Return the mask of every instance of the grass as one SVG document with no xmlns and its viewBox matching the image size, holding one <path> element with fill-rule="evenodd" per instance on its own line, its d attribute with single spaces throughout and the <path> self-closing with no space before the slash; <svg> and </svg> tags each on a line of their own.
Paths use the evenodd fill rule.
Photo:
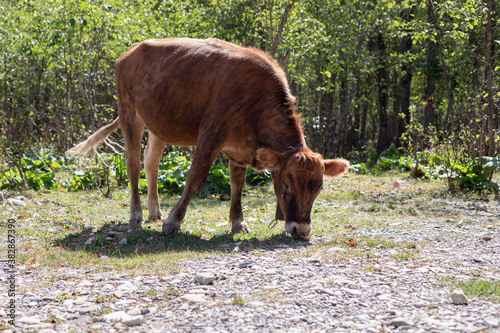
<svg viewBox="0 0 500 333">
<path fill-rule="evenodd" d="M 416 245 L 396 243 L 386 239 L 374 237 L 354 237 L 356 230 L 384 228 L 395 229 L 403 222 L 405 228 L 417 228 L 427 221 L 438 218 L 460 219 L 459 213 L 442 212 L 446 202 L 446 183 L 437 181 L 425 182 L 405 179 L 407 184 L 403 189 L 393 189 L 392 181 L 407 178 L 406 174 L 389 172 L 378 177 L 351 174 L 336 180 L 326 180 L 313 208 L 313 235 L 308 239 L 294 239 L 285 234 L 283 222 L 278 223 L 274 228 L 267 227 L 274 217 L 276 200 L 271 186 L 247 188 L 243 199 L 244 214 L 250 228 L 249 234 L 230 234 L 229 211 L 230 202 L 218 200 L 214 197 L 207 199 L 196 198 L 192 200 L 179 234 L 174 237 L 166 237 L 161 231 L 162 222 L 146 222 L 144 228 L 110 235 L 122 226 L 128 227 L 129 203 L 129 190 L 125 188 L 117 189 L 110 198 L 104 198 L 99 190 L 75 192 L 30 191 L 6 193 L 6 196 L 25 195 L 30 203 L 25 207 L 4 206 L 0 216 L 2 222 L 12 218 L 16 220 L 16 259 L 21 270 L 44 269 L 51 272 L 54 268 L 66 267 L 104 271 L 110 270 L 146 274 L 177 274 L 181 269 L 180 259 L 202 259 L 208 256 L 231 256 L 237 243 L 241 251 L 252 251 L 256 249 L 272 250 L 283 245 L 294 247 L 302 246 L 308 250 L 284 256 L 281 260 L 293 260 L 297 255 L 312 256 L 316 253 L 321 253 L 322 259 L 337 263 L 353 258 L 372 258 L 372 253 L 360 249 L 377 247 L 400 248 L 394 258 L 402 261 L 418 259 L 418 250 L 411 250 Z M 160 201 L 164 217 L 178 200 L 178 196 L 162 195 Z M 7 226 L 4 222 L 0 226 L 0 234 L 7 235 Z M 118 245 L 119 239 L 127 237 L 127 245 Z M 334 247 L 343 248 L 343 252 L 327 252 Z M 0 244 L 1 254 L 6 250 L 5 241 Z M 142 196 L 144 205 L 147 199 Z"/>
<path fill-rule="evenodd" d="M 462 289 L 468 297 L 475 297 L 483 299 L 487 299 L 491 301 L 496 303 L 500 303 L 500 281 L 489 281 L 481 280 L 476 278 L 468 281 L 455 282 L 455 286 Z"/>
<path fill-rule="evenodd" d="M 393 258 L 397 260 L 402 261 L 414 260 L 418 259 L 419 250 L 405 249 L 400 249 L 396 254 L 392 255 Z"/>
</svg>

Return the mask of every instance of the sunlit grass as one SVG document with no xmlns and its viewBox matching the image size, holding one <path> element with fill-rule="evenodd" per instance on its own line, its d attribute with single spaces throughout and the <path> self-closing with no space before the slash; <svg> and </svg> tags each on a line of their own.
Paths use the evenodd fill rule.
<svg viewBox="0 0 500 333">
<path fill-rule="evenodd" d="M 284 222 L 278 222 L 272 229 L 269 225 L 273 220 L 276 207 L 276 201 L 271 185 L 260 187 L 247 187 L 242 198 L 244 214 L 250 229 L 248 234 L 231 234 L 229 218 L 230 202 L 213 197 L 206 199 L 195 197 L 190 204 L 179 234 L 173 237 L 166 237 L 161 231 L 162 221 L 146 222 L 143 228 L 123 233 L 115 239 L 108 239 L 109 229 L 128 225 L 129 207 L 129 189 L 119 187 L 110 198 L 104 198 L 98 190 L 77 192 L 47 191 L 32 191 L 7 193 L 8 196 L 21 194 L 27 197 L 29 205 L 25 207 L 6 206 L 0 214 L 0 221 L 6 221 L 10 218 L 16 219 L 16 261 L 27 269 L 49 269 L 69 267 L 83 269 L 92 268 L 98 271 L 114 270 L 158 274 L 176 274 L 182 269 L 181 259 L 202 259 L 208 256 L 227 256 L 234 255 L 236 247 L 239 251 L 272 250 L 284 245 L 307 250 L 282 256 L 281 260 L 292 260 L 298 256 L 313 256 L 320 254 L 325 261 L 341 262 L 350 257 L 368 257 L 372 254 L 364 248 L 380 247 L 410 249 L 410 244 L 396 242 L 380 237 L 356 236 L 356 231 L 364 229 L 381 229 L 418 228 L 430 220 L 444 216 L 443 210 L 448 196 L 445 182 L 410 180 L 405 173 L 389 172 L 376 176 L 350 174 L 336 180 L 325 180 L 323 190 L 316 200 L 312 212 L 313 234 L 307 239 L 294 239 L 284 233 Z M 160 195 L 160 202 L 164 218 L 177 201 L 179 196 Z M 416 259 L 417 253 L 413 250 L 401 250 L 395 259 L 403 261 Z M 405 186 L 396 190 L 393 186 L 393 180 L 405 179 Z M 127 237 L 126 245 L 118 245 L 116 240 Z M 1 224 L 0 233 L 6 234 L 6 226 Z M 96 227 L 90 232 L 85 232 L 84 227 Z M 327 251 L 333 247 L 343 251 Z M 146 196 L 141 196 L 145 207 Z M 447 218 L 455 218 L 448 213 Z"/>
</svg>

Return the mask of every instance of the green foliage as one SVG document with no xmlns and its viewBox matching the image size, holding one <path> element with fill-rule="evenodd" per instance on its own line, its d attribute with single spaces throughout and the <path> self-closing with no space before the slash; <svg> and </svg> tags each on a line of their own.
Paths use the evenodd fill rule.
<svg viewBox="0 0 500 333">
<path fill-rule="evenodd" d="M 251 168 L 247 168 L 246 171 L 246 184 L 253 186 L 263 186 L 268 184 L 271 180 L 270 172 L 267 170 L 261 171 L 263 172 L 258 172 Z"/>
<path fill-rule="evenodd" d="M 33 154 L 25 154 L 20 160 L 21 167 L 7 166 L 4 165 L 0 172 L 0 189 L 6 188 L 11 189 L 20 189 L 26 186 L 28 188 L 36 190 L 39 190 L 43 188 L 50 189 L 54 189 L 58 187 L 58 183 L 54 172 L 60 169 L 63 161 L 58 159 L 53 155 L 42 153 L 40 157 Z"/>
<path fill-rule="evenodd" d="M 500 68 L 494 64 L 495 49 L 486 39 L 490 9 L 487 2 L 467 0 L 435 2 L 430 9 L 427 1 L 331 1 L 223 0 L 215 2 L 192 0 L 168 1 L 141 1 L 32 0 L 28 1 L 5 1 L 0 4 L 0 94 L 1 147 L 11 147 L 16 141 L 24 143 L 1 173 L 0 187 L 54 188 L 55 176 L 40 168 L 23 169 L 19 156 L 25 155 L 34 142 L 63 151 L 114 117 L 117 108 L 113 64 L 132 44 L 148 38 L 190 37 L 199 38 L 215 37 L 242 45 L 262 48 L 280 61 L 302 114 L 308 145 L 326 157 L 349 154 L 355 172 L 376 174 L 380 171 L 399 169 L 421 170 L 424 178 L 448 177 L 451 191 L 462 188 L 492 188 L 490 162 L 477 163 L 483 156 L 498 157 L 498 146 L 498 112 L 491 114 L 485 111 L 500 100 L 498 75 Z M 113 188 L 127 183 L 125 168 L 119 161 L 109 161 L 76 174 L 64 185 L 71 190 L 98 187 L 108 194 Z M 159 175 L 159 192 L 177 194 L 182 192 L 189 163 L 175 157 L 163 159 Z M 407 133 L 393 140 L 407 149 L 405 158 L 394 146 L 380 156 L 375 149 L 382 125 L 395 137 L 394 130 L 403 123 Z M 224 193 L 228 191 L 227 168 L 220 166 L 210 171 L 206 193 Z M 391 123 L 382 124 L 379 114 L 380 100 L 377 91 L 377 72 L 382 69 L 387 72 L 387 115 Z M 401 99 L 402 79 L 406 72 L 412 74 L 410 110 L 404 110 Z M 270 176 L 247 170 L 246 183 L 266 183 Z M 425 95 L 430 77 L 436 81 L 430 98 Z M 500 30 L 492 29 L 492 44 L 500 39 Z M 146 181 L 143 173 L 140 182 L 142 192 L 146 191 Z M 440 61 L 429 67 L 429 54 Z M 410 47 L 402 51 L 405 39 L 410 41 Z M 486 88 L 487 74 L 494 76 Z M 433 114 L 426 114 L 430 102 Z M 487 60 L 487 49 L 494 55 Z"/>
<path fill-rule="evenodd" d="M 55 154 L 25 155 L 21 158 L 22 173 L 14 166 L 4 165 L 0 171 L 0 189 L 6 188 L 11 189 L 20 189 L 24 187 L 23 178 L 28 188 L 38 190 L 42 188 L 51 189 L 65 189 L 71 191 L 77 191 L 98 188 L 105 197 L 109 197 L 118 186 L 128 186 L 128 181 L 124 155 L 104 153 L 98 155 L 98 163 L 90 163 L 81 170 L 71 161 L 67 161 L 62 158 L 57 158 Z M 185 186 L 186 179 L 191 163 L 177 151 L 173 151 L 161 158 L 158 176 L 158 189 L 159 193 L 181 194 Z M 202 196 L 230 194 L 229 170 L 224 163 L 220 162 L 211 166 L 206 184 L 200 192 Z M 250 185 L 267 185 L 271 180 L 268 170 L 260 173 L 248 168 L 246 172 L 246 182 Z M 71 177 L 60 183 L 54 172 L 61 169 L 71 171 Z M 147 184 L 145 172 L 142 171 L 139 183 L 141 193 L 147 193 Z"/>
<path fill-rule="evenodd" d="M 186 177 L 190 167 L 190 162 L 188 162 L 185 156 L 181 156 L 178 152 L 174 151 L 163 157 L 160 163 L 158 178 L 158 191 L 164 193 L 181 194 L 184 188 L 185 184 Z"/>
</svg>

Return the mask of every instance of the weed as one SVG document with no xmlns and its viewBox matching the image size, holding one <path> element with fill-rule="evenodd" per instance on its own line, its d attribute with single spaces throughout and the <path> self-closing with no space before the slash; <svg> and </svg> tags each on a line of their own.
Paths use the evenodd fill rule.
<svg viewBox="0 0 500 333">
<path fill-rule="evenodd" d="M 244 306 L 245 302 L 244 298 L 240 295 L 236 294 L 232 296 L 231 301 L 231 302 L 233 305 Z"/>
<path fill-rule="evenodd" d="M 69 295 L 65 292 L 64 292 L 60 294 L 53 298 L 55 299 L 52 299 L 56 302 L 60 302 L 67 299 L 71 299 L 71 296 Z"/>
<path fill-rule="evenodd" d="M 181 295 L 181 291 L 177 289 L 172 286 L 171 287 L 165 290 L 164 291 L 163 293 L 164 297 L 168 299 L 180 296 Z"/>
<path fill-rule="evenodd" d="M 473 276 L 477 278 L 478 277 L 479 277 L 484 274 L 483 273 L 482 269 L 471 269 L 469 273 Z"/>
<path fill-rule="evenodd" d="M 140 295 L 140 297 L 144 297 L 153 298 L 157 296 L 158 295 L 158 291 L 154 289 L 150 289 L 148 290 L 144 293 Z"/>
<path fill-rule="evenodd" d="M 393 258 L 397 260 L 402 261 L 414 260 L 416 259 L 416 255 L 419 254 L 419 250 L 405 249 L 401 249 L 398 253 L 391 256 Z"/>
<path fill-rule="evenodd" d="M 105 306 L 103 307 L 97 311 L 96 310 L 96 315 L 99 316 L 100 316 L 111 313 L 112 311 L 113 310 L 109 307 L 105 307 Z"/>
<path fill-rule="evenodd" d="M 103 303 L 107 301 L 107 296 L 105 295 L 101 295 L 97 297 L 93 300 L 93 302 L 98 303 Z"/>
</svg>

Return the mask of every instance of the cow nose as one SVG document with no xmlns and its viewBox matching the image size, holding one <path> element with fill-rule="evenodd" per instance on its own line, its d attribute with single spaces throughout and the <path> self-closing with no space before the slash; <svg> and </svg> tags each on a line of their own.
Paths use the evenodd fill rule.
<svg viewBox="0 0 500 333">
<path fill-rule="evenodd" d="M 285 227 L 286 232 L 295 237 L 305 237 L 309 235 L 311 231 L 311 225 L 308 223 L 287 222 L 286 222 Z"/>
</svg>

